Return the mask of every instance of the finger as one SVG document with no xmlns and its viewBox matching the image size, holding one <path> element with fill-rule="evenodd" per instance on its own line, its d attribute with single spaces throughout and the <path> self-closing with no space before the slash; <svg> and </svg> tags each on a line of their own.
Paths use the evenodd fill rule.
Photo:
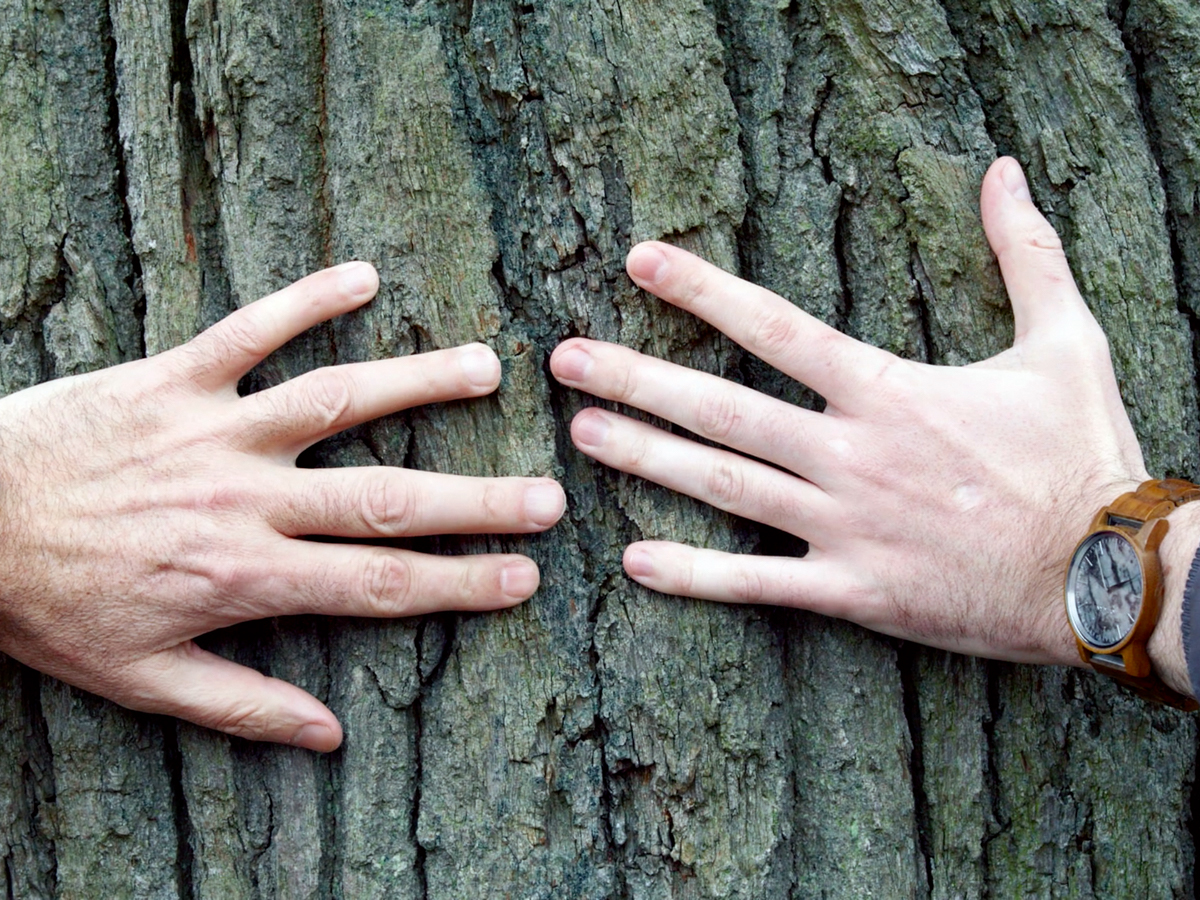
<svg viewBox="0 0 1200 900">
<path fill-rule="evenodd" d="M 803 311 L 778 295 L 738 278 L 681 249 L 659 242 L 647 242 L 634 247 L 627 259 L 627 273 L 641 288 L 708 321 L 743 347 L 786 374 L 806 384 L 836 405 L 853 396 L 853 385 L 861 382 L 864 373 L 878 372 L 893 360 L 891 354 L 854 340 Z"/>
<path fill-rule="evenodd" d="M 447 610 L 470 612 L 496 610 L 513 606 L 532 596 L 539 583 L 538 567 L 531 559 L 513 554 L 457 556 L 430 555 L 400 549 L 280 539 L 286 543 L 272 559 L 271 570 L 256 590 L 259 607 L 240 619 L 299 614 L 318 614 L 389 618 L 418 615 Z"/>
<path fill-rule="evenodd" d="M 859 592 L 832 563 L 817 560 L 732 554 L 670 542 L 644 541 L 627 546 L 623 561 L 626 572 L 639 583 L 661 593 L 729 603 L 759 603 L 809 609 L 824 615 L 853 619 L 860 611 L 852 601 Z"/>
<path fill-rule="evenodd" d="M 275 508 L 268 512 L 267 521 L 285 536 L 328 535 L 357 538 L 389 538 L 440 534 L 531 533 L 545 530 L 557 522 L 565 509 L 565 496 L 561 487 L 550 479 L 514 478 L 476 478 L 379 466 L 375 467 L 288 471 L 285 487 L 275 495 Z"/>
<path fill-rule="evenodd" d="M 668 487 L 728 512 L 796 534 L 827 514 L 831 502 L 825 493 L 807 481 L 767 465 L 727 451 L 701 445 L 638 421 L 594 408 L 579 413 L 572 422 L 572 438 L 579 449 L 606 465 Z"/>
<path fill-rule="evenodd" d="M 1082 318 L 1092 319 L 1074 281 L 1059 236 L 1033 203 L 1026 180 L 1019 164 L 1014 159 L 1003 157 L 993 163 L 984 179 L 981 190 L 981 215 L 989 243 L 998 260 L 1013 309 L 1017 342 L 1036 330 L 1058 327 L 1077 327 Z"/>
<path fill-rule="evenodd" d="M 187 375 L 201 387 L 214 391 L 235 382 L 268 355 L 294 337 L 316 324 L 359 307 L 375 296 L 379 277 L 372 266 L 363 262 L 351 262 L 309 275 L 277 292 L 237 310 L 193 339 L 170 353 L 182 361 Z"/>
<path fill-rule="evenodd" d="M 189 641 L 158 653 L 138 663 L 130 673 L 135 682 L 133 696 L 124 698 L 125 705 L 143 711 L 169 715 L 249 740 L 277 742 L 324 752 L 334 750 L 342 741 L 342 731 L 337 719 L 321 702 L 295 685 L 267 676 L 207 651 Z"/>
<path fill-rule="evenodd" d="M 818 437 L 828 430 L 829 420 L 817 413 L 794 406 L 723 379 L 637 353 L 619 345 L 574 338 L 557 347 L 550 360 L 551 371 L 560 382 L 604 398 L 624 403 L 664 418 L 708 439 L 809 475 L 819 455 Z"/>
<path fill-rule="evenodd" d="M 253 448 L 271 448 L 293 458 L 310 445 L 352 426 L 390 413 L 424 404 L 485 395 L 492 392 L 499 383 L 502 368 L 494 352 L 483 343 L 386 360 L 327 367 L 307 372 L 282 384 L 243 398 L 238 405 L 240 439 Z"/>
</svg>

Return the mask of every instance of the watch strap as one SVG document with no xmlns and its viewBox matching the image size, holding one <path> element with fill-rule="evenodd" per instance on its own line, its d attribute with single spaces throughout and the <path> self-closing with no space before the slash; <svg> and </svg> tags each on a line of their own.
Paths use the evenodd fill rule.
<svg viewBox="0 0 1200 900">
<path fill-rule="evenodd" d="M 1136 532 L 1148 521 L 1165 518 L 1179 506 L 1200 499 L 1200 486 L 1181 479 L 1152 479 L 1140 484 L 1136 490 L 1122 494 L 1099 514 L 1093 527 L 1123 527 Z M 1136 655 L 1138 673 L 1127 670 L 1122 655 L 1098 653 L 1087 649 L 1080 643 L 1081 656 L 1095 670 L 1127 686 L 1146 699 L 1188 711 L 1200 710 L 1200 702 L 1170 688 L 1152 671 L 1143 644 Z M 1189 590 L 1200 558 L 1199 552 L 1188 579 Z M 1189 663 L 1189 675 L 1195 692 L 1198 683 Z"/>
<path fill-rule="evenodd" d="M 1166 685 L 1157 675 L 1152 672 L 1145 676 L 1137 677 L 1130 674 L 1119 663 L 1119 657 L 1114 658 L 1101 654 L 1090 654 L 1088 661 L 1094 670 L 1106 675 L 1130 688 L 1143 698 L 1189 712 L 1200 709 L 1200 704 L 1193 698 L 1180 693 Z"/>
<path fill-rule="evenodd" d="M 1112 521 L 1108 524 L 1122 524 L 1122 520 L 1128 520 L 1131 527 L 1137 528 L 1149 520 L 1167 516 L 1177 507 L 1200 498 L 1200 486 L 1180 479 L 1154 479 L 1141 483 L 1135 491 L 1124 493 L 1104 510 Z"/>
</svg>

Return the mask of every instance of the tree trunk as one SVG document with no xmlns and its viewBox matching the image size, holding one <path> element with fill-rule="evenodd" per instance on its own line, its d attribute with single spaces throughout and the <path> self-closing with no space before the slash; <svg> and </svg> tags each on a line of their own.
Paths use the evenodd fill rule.
<svg viewBox="0 0 1200 900">
<path fill-rule="evenodd" d="M 622 545 L 643 535 L 742 551 L 801 552 L 793 539 L 594 465 L 571 448 L 566 423 L 589 399 L 555 385 L 545 363 L 557 341 L 575 333 L 620 342 L 809 404 L 816 399 L 694 320 L 633 289 L 622 257 L 634 241 L 666 237 L 768 286 L 856 336 L 912 358 L 957 365 L 1001 351 L 1013 333 L 1004 292 L 978 222 L 978 181 L 994 156 L 1009 152 L 1027 164 L 1035 198 L 1061 232 L 1082 289 L 1110 337 L 1119 379 L 1153 473 L 1198 478 L 1195 336 L 1200 334 L 1200 15 L 1191 0 L 473 0 L 171 0 L 0 0 L 0 391 L 165 350 L 230 311 L 312 270 L 351 257 L 375 262 L 383 284 L 375 303 L 290 344 L 250 378 L 249 390 L 314 367 L 485 340 L 502 356 L 505 377 L 496 397 L 397 415 L 327 442 L 305 457 L 309 465 L 398 465 L 469 474 L 555 475 L 567 486 L 570 513 L 546 536 L 420 541 L 436 551 L 520 550 L 540 561 L 544 586 L 527 606 L 501 614 L 392 622 L 310 619 L 266 621 L 212 636 L 210 647 L 315 692 L 345 722 L 345 746 L 331 757 L 244 741 L 124 710 L 0 659 L 0 848 L 7 898 L 256 898 L 1149 898 L 1193 896 L 1195 719 L 1146 705 L 1083 672 L 992 664 L 916 647 L 803 613 L 682 601 L 648 593 L 621 574 Z"/>
</svg>

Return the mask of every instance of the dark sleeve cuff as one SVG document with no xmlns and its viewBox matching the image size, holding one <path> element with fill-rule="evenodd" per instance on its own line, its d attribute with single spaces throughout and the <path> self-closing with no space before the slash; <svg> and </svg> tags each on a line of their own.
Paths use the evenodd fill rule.
<svg viewBox="0 0 1200 900">
<path fill-rule="evenodd" d="M 1197 605 L 1200 601 L 1200 548 L 1198 548 L 1190 568 L 1183 596 L 1181 616 L 1181 625 L 1184 653 L 1193 694 L 1200 699 L 1200 628 L 1194 623 Z"/>
</svg>

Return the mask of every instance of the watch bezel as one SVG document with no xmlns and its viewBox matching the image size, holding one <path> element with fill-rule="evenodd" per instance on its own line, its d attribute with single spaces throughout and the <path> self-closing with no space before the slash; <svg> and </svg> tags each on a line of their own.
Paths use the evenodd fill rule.
<svg viewBox="0 0 1200 900">
<path fill-rule="evenodd" d="M 1156 523 L 1166 521 L 1157 519 L 1145 523 L 1136 531 L 1118 526 L 1097 524 L 1079 541 L 1069 559 L 1064 595 L 1068 624 L 1080 646 L 1092 654 L 1123 659 L 1122 651 L 1132 643 L 1145 643 L 1158 621 L 1161 602 L 1161 566 L 1156 553 L 1148 553 L 1146 543 Z M 1137 619 L 1132 627 L 1119 642 L 1108 646 L 1091 643 L 1081 632 L 1076 619 L 1074 607 L 1076 564 L 1081 553 L 1092 540 L 1104 534 L 1114 534 L 1132 547 L 1142 573 L 1142 597 Z M 1155 550 L 1160 536 L 1155 535 Z"/>
<path fill-rule="evenodd" d="M 1070 559 L 1066 584 L 1066 611 L 1072 629 L 1082 642 L 1093 651 L 1109 655 L 1117 651 L 1127 643 L 1135 631 L 1145 604 L 1145 591 L 1146 575 L 1142 557 L 1134 540 L 1125 532 L 1117 528 L 1106 528 L 1093 531 L 1086 535 L 1076 548 Z M 1132 551 L 1137 564 L 1141 582 L 1138 599 L 1137 616 L 1120 639 L 1110 644 L 1095 643 L 1085 635 L 1081 618 L 1078 613 L 1077 598 L 1077 588 L 1084 557 L 1094 545 L 1115 538 L 1122 542 Z"/>
</svg>

